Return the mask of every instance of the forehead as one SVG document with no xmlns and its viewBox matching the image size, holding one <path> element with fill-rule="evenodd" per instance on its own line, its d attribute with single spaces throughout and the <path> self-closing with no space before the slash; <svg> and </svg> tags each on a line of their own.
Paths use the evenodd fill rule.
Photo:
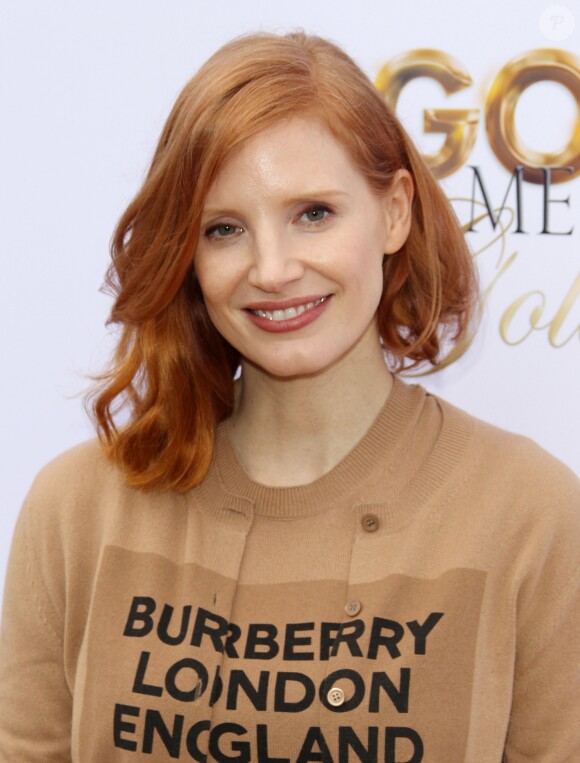
<svg viewBox="0 0 580 763">
<path fill-rule="evenodd" d="M 366 180 L 355 166 L 346 149 L 324 124 L 315 118 L 297 117 L 281 121 L 250 138 L 227 157 L 211 187 L 206 198 L 206 206 L 212 206 L 235 194 L 254 197 L 255 201 L 284 194 L 298 194 L 310 187 L 346 189 L 367 185 Z"/>
</svg>

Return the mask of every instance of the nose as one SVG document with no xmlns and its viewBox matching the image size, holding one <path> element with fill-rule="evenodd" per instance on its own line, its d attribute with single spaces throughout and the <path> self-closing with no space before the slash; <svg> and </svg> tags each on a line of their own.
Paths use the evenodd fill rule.
<svg viewBox="0 0 580 763">
<path fill-rule="evenodd" d="M 248 275 L 249 283 L 265 292 L 277 293 L 283 291 L 287 285 L 300 279 L 304 273 L 304 265 L 295 249 L 295 245 L 281 235 L 265 234 L 254 238 L 252 249 L 252 260 Z"/>
</svg>

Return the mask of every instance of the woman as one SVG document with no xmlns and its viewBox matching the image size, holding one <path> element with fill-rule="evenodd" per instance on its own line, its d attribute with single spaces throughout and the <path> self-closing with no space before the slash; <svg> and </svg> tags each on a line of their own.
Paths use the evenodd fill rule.
<svg viewBox="0 0 580 763">
<path fill-rule="evenodd" d="M 62 455 L 38 475 L 18 522 L 7 582 L 0 678 L 0 758 L 4 761 L 315 761 L 570 761 L 580 754 L 574 654 L 579 490 L 575 477 L 531 442 L 487 426 L 393 375 L 402 368 L 440 362 L 445 342 L 465 342 L 474 305 L 474 273 L 462 234 L 442 193 L 397 121 L 367 79 L 342 51 L 317 37 L 261 35 L 237 39 L 215 54 L 184 89 L 171 113 L 143 187 L 120 221 L 113 242 L 110 281 L 117 295 L 110 319 L 123 327 L 114 363 L 94 396 L 93 409 L 100 438 Z M 115 418 L 122 402 L 130 413 L 120 425 Z"/>
</svg>

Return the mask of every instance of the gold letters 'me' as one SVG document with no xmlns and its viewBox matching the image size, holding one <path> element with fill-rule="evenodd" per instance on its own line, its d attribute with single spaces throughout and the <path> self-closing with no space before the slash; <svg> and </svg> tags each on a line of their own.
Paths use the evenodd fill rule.
<svg viewBox="0 0 580 763">
<path fill-rule="evenodd" d="M 410 80 L 421 77 L 426 77 L 436 80 L 444 89 L 448 95 L 472 85 L 472 79 L 460 63 L 446 53 L 432 49 L 416 49 L 402 54 L 392 59 L 383 66 L 378 75 L 375 84 L 391 108 L 395 111 L 399 96 L 403 88 Z M 445 142 L 438 153 L 423 156 L 437 178 L 443 178 L 453 173 L 465 163 L 475 143 L 479 118 L 479 109 L 425 109 L 424 114 L 424 130 L 428 133 L 442 133 L 446 135 Z"/>
<path fill-rule="evenodd" d="M 544 183 L 544 175 L 541 167 L 573 167 L 573 173 L 554 173 L 553 183 L 568 181 L 580 173 L 580 59 L 572 53 L 555 49 L 537 49 L 514 58 L 500 71 L 489 91 L 486 108 L 486 128 L 490 145 L 500 162 L 511 172 L 519 165 L 524 165 L 523 175 L 527 181 L 539 184 Z M 557 153 L 545 153 L 534 150 L 522 144 L 515 129 L 515 110 L 520 96 L 526 88 L 537 82 L 547 80 L 556 82 L 567 88 L 574 96 L 578 109 L 578 115 L 570 142 L 563 150 Z"/>
</svg>

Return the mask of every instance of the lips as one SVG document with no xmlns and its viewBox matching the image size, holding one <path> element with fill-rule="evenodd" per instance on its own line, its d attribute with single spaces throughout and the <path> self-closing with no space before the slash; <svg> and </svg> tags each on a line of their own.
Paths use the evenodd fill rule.
<svg viewBox="0 0 580 763">
<path fill-rule="evenodd" d="M 323 303 L 329 297 L 320 297 L 315 300 L 293 305 L 284 309 L 278 308 L 273 310 L 255 309 L 248 308 L 253 314 L 269 320 L 279 322 L 295 318 Z"/>
<path fill-rule="evenodd" d="M 333 295 L 324 295 L 310 296 L 278 301 L 273 301 L 251 304 L 244 309 L 253 323 L 259 328 L 271 333 L 279 333 L 297 330 L 315 321 L 326 309 Z"/>
</svg>

